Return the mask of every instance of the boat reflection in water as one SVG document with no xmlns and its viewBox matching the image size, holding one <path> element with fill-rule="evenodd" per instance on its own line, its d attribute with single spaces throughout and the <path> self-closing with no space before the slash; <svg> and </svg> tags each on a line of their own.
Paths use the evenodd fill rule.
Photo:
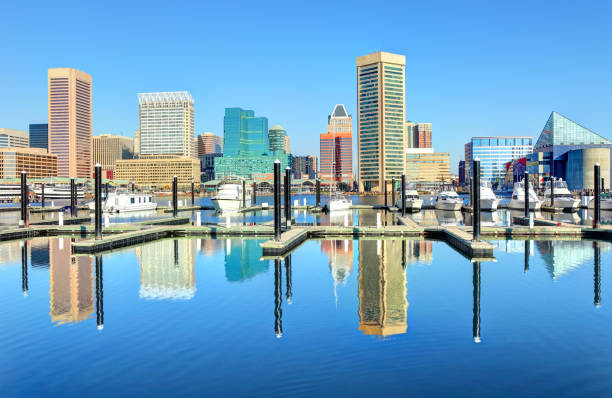
<svg viewBox="0 0 612 398">
<path fill-rule="evenodd" d="M 196 290 L 196 283 L 194 265 L 196 239 L 168 239 L 136 247 L 136 255 L 140 265 L 140 286 L 139 297 L 146 300 L 188 300 L 194 297 Z"/>
<path fill-rule="evenodd" d="M 368 335 L 388 336 L 405 333 L 407 329 L 407 316 L 408 302 L 406 296 L 405 260 L 402 256 L 402 241 L 396 240 L 359 240 L 359 261 L 360 267 L 358 280 L 359 302 L 359 330 Z"/>
<path fill-rule="evenodd" d="M 460 211 L 456 211 L 444 210 L 436 209 L 435 211 L 436 217 L 438 221 L 438 225 L 442 226 L 449 225 L 459 225 L 463 220 L 463 216 Z"/>
<path fill-rule="evenodd" d="M 536 245 L 545 263 L 547 269 L 552 279 L 558 278 L 577 268 L 593 259 L 595 255 L 593 248 L 593 242 L 587 241 L 567 241 L 558 240 L 554 241 L 536 241 Z M 604 248 L 609 249 L 609 244 Z"/>
<path fill-rule="evenodd" d="M 337 292 L 337 287 L 339 284 L 344 285 L 353 268 L 353 240 L 323 240 L 321 243 L 321 252 L 326 254 L 329 260 L 329 267 L 334 283 L 334 293 L 336 308 L 338 299 Z"/>
</svg>

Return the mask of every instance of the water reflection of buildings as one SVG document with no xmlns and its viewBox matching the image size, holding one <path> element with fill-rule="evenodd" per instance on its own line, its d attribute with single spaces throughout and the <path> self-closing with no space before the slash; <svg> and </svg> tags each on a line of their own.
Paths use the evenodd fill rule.
<svg viewBox="0 0 612 398">
<path fill-rule="evenodd" d="M 224 241 L 220 239 L 199 239 L 200 243 L 199 250 L 206 256 L 214 256 L 218 252 L 222 251 L 224 248 Z"/>
<path fill-rule="evenodd" d="M 433 259 L 433 242 L 429 240 L 405 240 L 403 244 L 406 248 L 401 250 L 403 250 L 405 262 L 406 265 L 416 262 L 420 262 L 431 266 Z"/>
<path fill-rule="evenodd" d="M 268 261 L 260 261 L 261 249 L 256 239 L 229 239 L 225 241 L 226 248 L 225 263 L 225 271 L 227 280 L 231 282 L 236 282 L 251 278 L 259 274 L 264 273 L 268 270 Z"/>
<path fill-rule="evenodd" d="M 359 240 L 359 276 L 358 280 L 359 286 L 359 313 L 360 321 L 359 330 L 368 335 L 373 334 L 383 336 L 405 333 L 407 329 L 407 313 L 408 303 L 406 297 L 406 278 L 402 258 L 402 240 Z"/>
<path fill-rule="evenodd" d="M 552 241 L 536 241 L 537 247 L 545 263 L 547 269 L 551 277 L 555 279 L 564 275 L 593 259 L 594 255 L 593 244 L 589 241 L 570 241 L 554 240 Z M 603 245 L 604 250 L 609 250 L 610 245 Z"/>
<path fill-rule="evenodd" d="M 57 238 L 49 241 L 50 308 L 50 314 L 52 322 L 62 323 L 79 322 L 88 318 L 94 312 L 94 293 L 93 262 L 91 257 L 85 256 L 72 257 L 71 252 L 71 240 L 67 238 Z"/>
<path fill-rule="evenodd" d="M 194 262 L 196 239 L 177 239 L 159 241 L 136 248 L 136 253 L 140 266 L 140 287 L 139 296 L 144 299 L 151 300 L 162 300 L 166 299 L 181 300 L 188 300 L 194 297 L 196 290 Z"/>
</svg>

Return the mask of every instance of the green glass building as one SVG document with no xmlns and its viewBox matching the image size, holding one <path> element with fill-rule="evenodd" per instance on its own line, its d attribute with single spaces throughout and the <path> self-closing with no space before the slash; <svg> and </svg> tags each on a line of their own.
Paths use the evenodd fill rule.
<svg viewBox="0 0 612 398">
<path fill-rule="evenodd" d="M 285 147 L 284 145 L 285 141 L 286 131 L 281 125 L 276 125 L 269 129 L 268 140 L 269 138 L 270 151 L 274 152 L 279 151 L 284 151 Z"/>
</svg>

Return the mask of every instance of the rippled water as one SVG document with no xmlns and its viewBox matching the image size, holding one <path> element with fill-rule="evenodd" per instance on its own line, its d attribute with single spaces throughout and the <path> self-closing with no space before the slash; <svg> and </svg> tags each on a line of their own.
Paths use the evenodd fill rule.
<svg viewBox="0 0 612 398">
<path fill-rule="evenodd" d="M 585 241 L 495 241 L 497 262 L 473 264 L 442 242 L 387 240 L 308 241 L 284 260 L 262 260 L 259 240 L 212 240 L 188 239 L 164 240 L 95 257 L 71 257 L 69 237 L 0 243 L 0 302 L 2 325 L 0 332 L 0 388 L 3 396 L 190 396 L 199 395 L 229 396 L 432 395 L 463 396 L 608 396 L 612 383 L 608 376 L 612 368 L 612 297 L 610 286 L 611 244 Z"/>
</svg>

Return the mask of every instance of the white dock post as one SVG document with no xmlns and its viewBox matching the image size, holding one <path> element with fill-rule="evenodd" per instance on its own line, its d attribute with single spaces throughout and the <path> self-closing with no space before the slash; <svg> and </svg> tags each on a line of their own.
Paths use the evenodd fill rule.
<svg viewBox="0 0 612 398">
<path fill-rule="evenodd" d="M 107 228 L 109 227 L 110 223 L 110 218 L 108 213 L 104 213 L 104 227 Z"/>
<path fill-rule="evenodd" d="M 201 226 L 201 213 L 198 211 L 196 214 L 196 226 Z"/>
<path fill-rule="evenodd" d="M 377 214 L 377 220 L 376 224 L 377 228 L 381 228 L 381 216 L 379 212 Z"/>
<path fill-rule="evenodd" d="M 303 198 L 303 206 L 307 206 L 307 202 L 306 198 Z"/>
<path fill-rule="evenodd" d="M 344 218 L 344 226 L 347 227 L 348 227 L 348 213 L 345 213 Z"/>
<path fill-rule="evenodd" d="M 54 201 L 51 201 L 51 207 L 54 207 Z"/>
<path fill-rule="evenodd" d="M 230 216 L 228 212 L 226 215 L 226 227 L 229 228 L 230 228 L 231 223 L 230 220 Z"/>
<path fill-rule="evenodd" d="M 172 207 L 172 205 L 171 200 L 168 200 L 168 207 Z"/>
<path fill-rule="evenodd" d="M 63 212 L 64 211 L 59 211 L 58 216 L 58 222 L 59 226 L 63 226 L 64 225 Z"/>
</svg>

